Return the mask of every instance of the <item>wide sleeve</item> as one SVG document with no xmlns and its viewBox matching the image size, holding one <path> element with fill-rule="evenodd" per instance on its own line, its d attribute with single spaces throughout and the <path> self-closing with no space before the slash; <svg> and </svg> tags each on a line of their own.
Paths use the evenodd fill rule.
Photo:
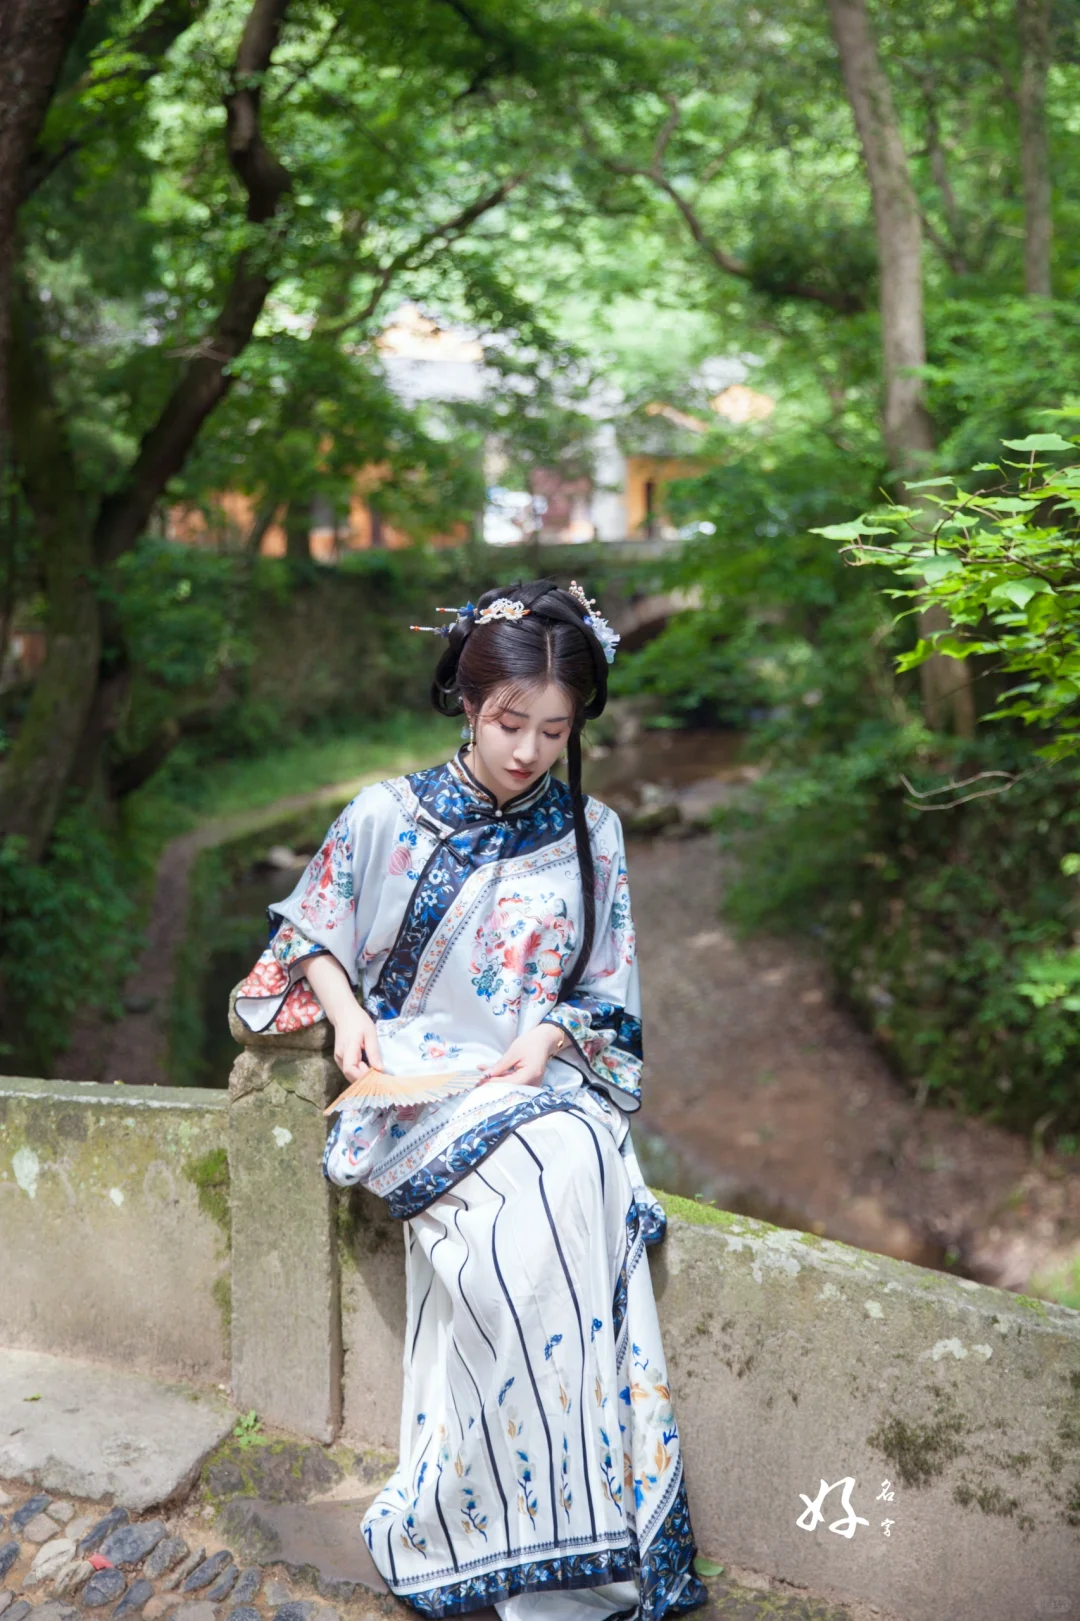
<svg viewBox="0 0 1080 1621">
<path fill-rule="evenodd" d="M 588 1082 L 600 1086 L 620 1109 L 630 1113 L 640 1106 L 642 1061 L 641 1009 L 635 933 L 631 912 L 623 832 L 618 816 L 608 808 L 592 836 L 596 875 L 596 926 L 589 962 L 576 988 L 569 996 L 560 996 L 542 1021 L 559 1024 L 571 1040 L 558 1058 L 577 1067 Z"/>
<path fill-rule="evenodd" d="M 387 849 L 392 845 L 394 830 L 380 784 L 364 790 L 333 821 L 323 841 L 288 898 L 268 907 L 271 941 L 238 991 L 235 1004 L 236 1015 L 255 1033 L 298 1031 L 326 1017 L 304 975 L 305 965 L 315 956 L 329 953 L 339 962 L 353 985 L 358 987 L 379 897 Z"/>
</svg>

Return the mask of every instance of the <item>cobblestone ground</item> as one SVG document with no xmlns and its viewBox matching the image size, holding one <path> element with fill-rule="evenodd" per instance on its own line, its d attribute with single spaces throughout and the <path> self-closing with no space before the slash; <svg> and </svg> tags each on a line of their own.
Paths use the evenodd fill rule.
<svg viewBox="0 0 1080 1621">
<path fill-rule="evenodd" d="M 201 1480 L 184 1501 L 135 1518 L 120 1506 L 46 1492 L 20 1482 L 0 1481 L 0 1621 L 308 1621 L 401 1621 L 417 1613 L 385 1593 L 341 1577 L 340 1568 L 356 1569 L 355 1520 L 344 1547 L 341 1510 L 369 1500 L 388 1463 L 384 1457 L 267 1438 L 264 1445 L 242 1449 L 230 1440 L 204 1468 Z M 722 1574 L 706 1577 L 710 1603 L 696 1614 L 704 1621 L 903 1621 L 868 1604 L 841 1605 L 791 1589 L 758 1574 L 721 1566 Z M 311 1534 L 312 1516 L 324 1507 L 326 1524 Z M 271 1520 L 287 1546 L 267 1543 Z M 497 1621 L 494 1611 L 483 1611 L 476 1621 Z M 301 1535 L 290 1540 L 290 1513 Z M 298 1551 L 306 1537 L 312 1552 Z"/>
</svg>

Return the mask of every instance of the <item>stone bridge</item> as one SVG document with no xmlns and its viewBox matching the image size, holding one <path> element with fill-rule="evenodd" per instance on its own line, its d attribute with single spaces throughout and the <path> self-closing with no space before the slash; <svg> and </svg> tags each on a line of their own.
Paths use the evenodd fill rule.
<svg viewBox="0 0 1080 1621">
<path fill-rule="evenodd" d="M 1043 1614 L 1076 1615 L 1080 1585 L 1080 1313 L 665 1195 L 670 1233 L 651 1261 L 685 1448 L 693 1514 L 702 1550 L 798 1587 L 884 1608 L 907 1621 L 1021 1621 Z M 392 1450 L 398 1437 L 405 1315 L 401 1228 L 372 1195 L 333 1189 L 321 1176 L 325 1105 L 341 1087 L 325 1025 L 291 1036 L 254 1036 L 232 1022 L 245 1047 L 225 1091 L 0 1078 L 0 1335 L 11 1354 L 44 1353 L 183 1382 L 193 1395 L 229 1387 L 235 1408 L 313 1441 Z M 51 1456 L 26 1475 L 33 1426 L 46 1421 L 45 1404 L 0 1413 L 0 1476 L 20 1475 L 49 1490 L 62 1462 Z"/>
</svg>

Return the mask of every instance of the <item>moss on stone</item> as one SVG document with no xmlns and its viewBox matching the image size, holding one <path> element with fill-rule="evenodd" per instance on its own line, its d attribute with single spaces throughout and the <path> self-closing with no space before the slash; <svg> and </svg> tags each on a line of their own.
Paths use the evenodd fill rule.
<svg viewBox="0 0 1080 1621">
<path fill-rule="evenodd" d="M 954 1489 L 953 1498 L 962 1507 L 968 1507 L 975 1503 L 984 1514 L 1006 1517 L 1012 1517 L 1020 1506 L 1017 1499 L 1009 1497 L 996 1485 L 973 1486 L 966 1481 L 961 1481 Z"/>
<path fill-rule="evenodd" d="M 943 1473 L 946 1463 L 959 1455 L 964 1448 L 958 1438 L 964 1429 L 963 1420 L 956 1414 L 944 1414 L 927 1423 L 896 1417 L 890 1418 L 867 1438 L 867 1444 L 881 1452 L 896 1470 L 903 1485 L 910 1487 L 926 1486 Z"/>
<path fill-rule="evenodd" d="M 1033 1312 L 1044 1320 L 1049 1322 L 1049 1315 L 1044 1302 L 1033 1297 L 1021 1294 L 1015 1294 L 1013 1298 L 1020 1305 Z"/>
<path fill-rule="evenodd" d="M 222 1146 L 210 1150 L 199 1158 L 185 1163 L 183 1167 L 184 1176 L 196 1187 L 200 1209 L 219 1225 L 225 1234 L 227 1242 L 231 1241 L 230 1182 L 227 1149 Z"/>
<path fill-rule="evenodd" d="M 694 1225 L 707 1226 L 730 1230 L 736 1227 L 761 1234 L 782 1231 L 775 1226 L 718 1208 L 711 1204 L 689 1199 L 659 1191 L 653 1190 L 668 1215 Z"/>
<path fill-rule="evenodd" d="M 232 1314 L 231 1283 L 231 1276 L 227 1271 L 217 1278 L 212 1286 L 212 1296 L 221 1314 L 223 1329 L 227 1343 L 230 1338 Z"/>
</svg>

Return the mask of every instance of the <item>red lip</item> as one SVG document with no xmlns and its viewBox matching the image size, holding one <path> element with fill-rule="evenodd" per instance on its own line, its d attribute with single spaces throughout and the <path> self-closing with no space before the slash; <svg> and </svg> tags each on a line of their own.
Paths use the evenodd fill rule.
<svg viewBox="0 0 1080 1621">
<path fill-rule="evenodd" d="M 508 774 L 522 780 L 527 780 L 532 777 L 532 772 L 513 770 L 515 769 L 508 768 Z"/>
</svg>

